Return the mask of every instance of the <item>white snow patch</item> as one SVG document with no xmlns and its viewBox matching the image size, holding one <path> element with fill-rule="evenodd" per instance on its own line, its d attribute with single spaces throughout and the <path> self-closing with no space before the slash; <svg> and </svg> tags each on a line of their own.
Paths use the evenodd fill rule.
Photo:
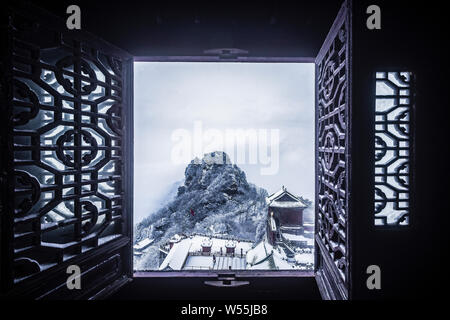
<svg viewBox="0 0 450 320">
<path fill-rule="evenodd" d="M 145 248 L 150 245 L 153 241 L 153 239 L 147 238 L 143 240 L 142 240 L 135 245 L 134 244 L 134 249 L 137 250 L 141 250 Z"/>
<path fill-rule="evenodd" d="M 254 266 L 261 263 L 262 262 L 272 253 L 273 249 L 273 247 L 265 240 L 263 240 L 254 248 L 247 253 L 247 263 Z"/>
<path fill-rule="evenodd" d="M 303 242 L 304 242 L 308 245 L 312 245 L 314 244 L 314 240 L 310 238 L 305 237 L 302 235 L 298 235 L 286 233 L 283 233 L 282 236 L 286 239 L 290 241 Z"/>
<path fill-rule="evenodd" d="M 311 253 L 301 253 L 295 255 L 295 259 L 296 263 L 301 264 L 314 264 L 314 255 Z"/>
<path fill-rule="evenodd" d="M 183 268 L 185 270 L 199 270 L 206 269 L 208 270 L 213 268 L 213 258 L 210 256 L 188 256 L 188 257 L 185 264 Z"/>
<path fill-rule="evenodd" d="M 160 264 L 159 270 L 163 270 L 168 267 L 174 270 L 181 270 L 185 262 L 188 255 L 191 244 L 189 239 L 185 239 L 177 243 L 175 243 L 167 256 L 161 265 Z"/>
</svg>

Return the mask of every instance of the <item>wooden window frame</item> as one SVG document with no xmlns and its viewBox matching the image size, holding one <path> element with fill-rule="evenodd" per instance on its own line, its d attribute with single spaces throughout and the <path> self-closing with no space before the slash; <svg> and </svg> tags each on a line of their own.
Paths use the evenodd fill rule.
<svg viewBox="0 0 450 320">
<path fill-rule="evenodd" d="M 143 274 L 133 274 L 132 266 L 133 194 L 133 85 L 133 63 L 140 61 L 222 62 L 281 63 L 314 63 L 318 64 L 317 58 L 305 57 L 244 57 L 240 51 L 235 52 L 231 49 L 223 50 L 214 56 L 206 51 L 205 56 L 195 57 L 133 57 L 92 35 L 83 32 L 74 34 L 81 40 L 103 45 L 109 50 L 117 50 L 122 55 L 127 57 L 128 70 L 125 79 L 127 110 L 124 120 L 128 131 L 124 139 L 124 168 L 127 173 L 123 175 L 124 205 L 123 238 L 97 248 L 90 253 L 81 252 L 73 259 L 69 259 L 46 271 L 41 272 L 29 282 L 20 287 L 11 282 L 12 267 L 13 235 L 13 219 L 14 206 L 6 195 L 13 195 L 7 183 L 12 184 L 11 175 L 2 182 L 2 226 L 3 230 L 1 239 L 2 257 L 1 275 L 3 288 L 2 294 L 19 296 L 24 295 L 36 298 L 56 298 L 61 294 L 67 298 L 101 298 L 118 289 L 132 277 L 211 277 L 221 276 L 214 272 L 147 272 Z M 329 273 L 337 274 L 334 263 L 329 263 L 327 271 L 322 273 L 323 264 L 318 263 L 320 256 L 318 241 L 322 241 L 316 237 L 315 253 L 316 257 L 315 272 L 281 271 L 240 271 L 232 275 L 251 278 L 302 277 L 315 277 L 324 299 L 348 299 L 351 295 L 351 270 L 348 270 L 348 277 L 345 284 Z M 324 50 L 328 52 L 328 46 L 339 37 L 343 37 L 348 40 L 348 58 L 351 59 L 351 19 L 352 1 L 346 0 L 338 14 L 338 17 L 324 43 Z M 93 286 L 82 292 L 68 292 L 65 288 L 65 267 L 74 263 L 86 263 L 87 271 L 93 272 Z M 120 268 L 114 271 L 118 278 L 104 279 L 98 267 L 114 257 L 120 257 Z M 348 223 L 346 228 L 347 265 L 351 269 L 351 252 L 350 225 L 352 210 L 352 201 L 347 199 L 348 206 L 346 208 Z M 3 79 L 7 88 L 12 79 L 12 53 L 5 53 L 11 63 L 3 66 L 6 70 Z M 346 157 L 351 155 L 351 92 L 349 88 L 348 101 L 349 136 Z M 52 17 L 48 24 L 66 32 L 64 22 Z M 10 170 L 11 154 L 2 157 L 2 166 Z M 340 34 L 342 19 L 345 19 L 348 33 Z M 348 83 L 351 88 L 351 61 L 347 69 Z M 46 280 L 48 288 L 36 288 L 36 284 Z M 40 28 L 40 20 L 26 27 L 33 29 Z M 3 126 L 2 136 L 9 134 L 10 126 Z M 1 147 L 4 155 L 11 151 L 10 145 Z M 39 9 L 29 10 L 28 16 L 34 21 L 33 14 Z M 350 157 L 348 167 L 348 176 L 352 171 Z M 351 190 L 351 179 L 348 178 L 347 190 Z M 3 102 L 9 107 L 11 96 Z M 316 198 L 316 217 L 315 221 L 317 234 L 317 202 Z M 79 53 L 74 53 L 75 57 L 79 57 Z M 316 70 L 316 80 L 319 75 Z M 34 292 L 28 291 L 32 287 Z M 9 212 L 3 216 L 4 211 Z"/>
<path fill-rule="evenodd" d="M 240 55 L 241 51 L 245 54 L 245 50 L 233 49 L 216 49 L 206 51 L 204 56 L 134 56 L 134 62 L 159 62 L 163 63 L 180 62 L 209 63 L 258 63 L 303 64 L 315 64 L 315 58 L 311 57 L 278 57 L 274 56 L 268 57 L 257 57 Z M 133 277 L 136 278 L 147 278 L 176 277 L 183 278 L 187 277 L 214 278 L 219 278 L 224 274 L 231 275 L 237 278 L 292 277 L 315 277 L 315 271 L 281 270 L 234 270 L 230 271 L 226 270 L 210 271 L 193 270 L 191 271 L 151 271 L 135 271 Z M 237 55 L 227 56 L 223 56 L 223 52 L 231 52 L 237 52 Z M 215 54 L 205 54 L 212 51 Z"/>
</svg>

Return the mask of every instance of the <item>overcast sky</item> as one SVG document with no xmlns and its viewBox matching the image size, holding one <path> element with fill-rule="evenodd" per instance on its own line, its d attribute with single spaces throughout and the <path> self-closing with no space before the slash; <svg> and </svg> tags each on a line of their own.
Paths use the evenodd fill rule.
<svg viewBox="0 0 450 320">
<path fill-rule="evenodd" d="M 266 189 L 270 193 L 276 192 L 284 185 L 293 193 L 313 200 L 314 196 L 314 64 L 230 63 L 178 63 L 136 62 L 134 75 L 135 159 L 134 174 L 134 207 L 135 223 L 140 221 L 163 205 L 163 200 L 173 184 L 184 179 L 185 164 L 174 161 L 172 154 L 175 149 L 192 150 L 192 157 L 202 152 L 209 152 L 218 147 L 203 137 L 199 140 L 193 127 L 200 124 L 204 133 L 213 130 L 218 135 L 239 129 L 267 132 L 267 143 L 275 130 L 279 131 L 279 168 L 275 174 L 264 175 L 262 169 L 270 166 L 259 161 L 255 164 L 244 163 L 237 165 L 246 172 L 248 181 Z M 192 139 L 173 140 L 182 131 Z M 257 143 L 259 149 L 263 150 L 264 144 L 259 135 Z M 276 156 L 272 153 L 272 169 Z M 270 155 L 276 148 L 268 149 Z"/>
</svg>

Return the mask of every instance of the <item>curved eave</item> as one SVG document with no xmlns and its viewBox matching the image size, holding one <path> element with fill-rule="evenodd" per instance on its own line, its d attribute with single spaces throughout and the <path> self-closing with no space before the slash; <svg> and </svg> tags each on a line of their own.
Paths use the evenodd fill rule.
<svg viewBox="0 0 450 320">
<path fill-rule="evenodd" d="M 274 208 L 300 208 L 304 209 L 308 207 L 300 203 L 291 202 L 293 203 L 288 202 L 280 203 L 275 203 L 273 202 L 269 204 L 269 207 Z"/>
</svg>

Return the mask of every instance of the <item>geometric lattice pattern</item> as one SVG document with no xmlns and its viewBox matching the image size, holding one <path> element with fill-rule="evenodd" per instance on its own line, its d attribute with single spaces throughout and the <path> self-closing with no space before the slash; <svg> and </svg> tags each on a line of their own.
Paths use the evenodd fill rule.
<svg viewBox="0 0 450 320">
<path fill-rule="evenodd" d="M 9 193 L 13 200 L 12 234 L 14 270 L 13 279 L 17 282 L 117 238 L 122 234 L 123 192 L 123 109 L 122 92 L 123 86 L 122 71 L 123 63 L 120 57 L 108 55 L 85 43 L 55 32 L 41 30 L 35 32 L 36 25 L 13 21 L 11 32 L 11 91 L 7 113 L 9 166 L 10 180 Z"/>
<path fill-rule="evenodd" d="M 410 180 L 411 130 L 412 83 L 413 75 L 409 72 L 377 72 L 376 77 L 375 124 L 375 197 L 375 226 L 400 225 L 409 225 L 410 211 Z"/>
<path fill-rule="evenodd" d="M 321 254 L 328 254 L 340 276 L 343 283 L 347 285 L 348 277 L 347 225 L 348 199 L 348 174 L 349 170 L 348 155 L 349 142 L 348 133 L 349 129 L 348 74 L 348 27 L 344 16 L 336 26 L 337 31 L 335 37 L 331 39 L 324 55 L 317 63 L 317 107 L 316 111 L 317 123 L 316 137 L 317 151 L 317 207 L 316 226 L 317 234 L 316 239 L 321 243 L 327 252 Z"/>
</svg>

